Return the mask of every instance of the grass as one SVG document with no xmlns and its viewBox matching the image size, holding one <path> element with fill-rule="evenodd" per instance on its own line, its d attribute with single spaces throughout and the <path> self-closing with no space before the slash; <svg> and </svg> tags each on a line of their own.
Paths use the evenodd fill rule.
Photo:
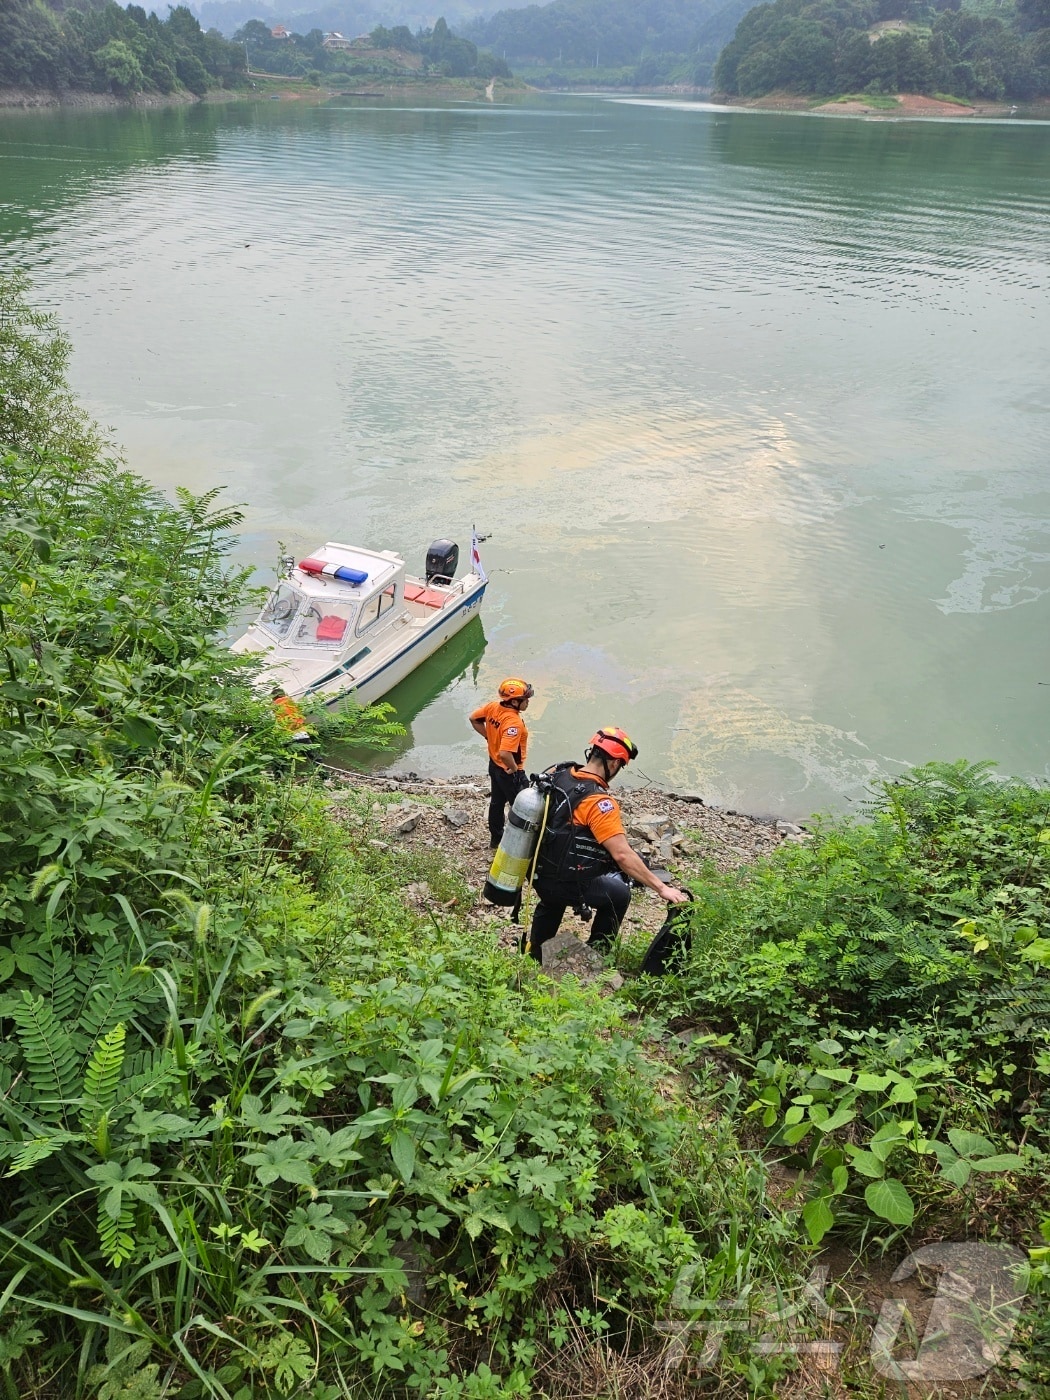
<svg viewBox="0 0 1050 1400">
<path fill-rule="evenodd" d="M 826 100 L 825 104 L 862 103 L 877 110 L 896 110 L 900 105 L 895 97 L 891 95 L 864 93 L 852 93 L 850 94 L 842 94 Z"/>
</svg>

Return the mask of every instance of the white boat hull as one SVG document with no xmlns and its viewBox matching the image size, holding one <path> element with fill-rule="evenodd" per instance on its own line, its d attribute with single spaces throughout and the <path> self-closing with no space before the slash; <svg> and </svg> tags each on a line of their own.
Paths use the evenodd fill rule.
<svg viewBox="0 0 1050 1400">
<path fill-rule="evenodd" d="M 358 704 L 367 705 L 380 699 L 391 690 L 456 634 L 478 613 L 486 584 L 480 581 L 480 587 L 467 594 L 462 602 L 450 606 L 448 616 L 438 615 L 432 623 L 421 629 L 418 636 L 413 636 L 409 646 L 387 661 L 377 658 L 379 663 L 371 673 L 366 673 L 360 665 L 338 679 L 322 680 L 308 687 L 301 693 L 305 696 L 317 696 L 329 702 L 352 696 Z"/>
</svg>

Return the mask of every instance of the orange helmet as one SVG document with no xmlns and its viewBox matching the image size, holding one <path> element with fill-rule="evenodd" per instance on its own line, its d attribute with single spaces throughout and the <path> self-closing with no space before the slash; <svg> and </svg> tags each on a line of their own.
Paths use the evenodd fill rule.
<svg viewBox="0 0 1050 1400">
<path fill-rule="evenodd" d="M 526 700 L 531 698 L 534 694 L 533 687 L 523 679 L 515 677 L 503 679 L 498 688 L 499 697 L 504 700 L 515 699 Z"/>
<path fill-rule="evenodd" d="M 598 730 L 590 741 L 590 750 L 597 749 L 611 757 L 620 760 L 626 765 L 629 761 L 638 757 L 639 751 L 624 730 L 609 725 Z"/>
</svg>

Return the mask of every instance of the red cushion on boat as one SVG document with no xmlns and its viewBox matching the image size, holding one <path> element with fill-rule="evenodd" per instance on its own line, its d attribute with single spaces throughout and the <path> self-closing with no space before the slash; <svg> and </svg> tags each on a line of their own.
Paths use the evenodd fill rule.
<svg viewBox="0 0 1050 1400">
<path fill-rule="evenodd" d="M 439 608 L 443 607 L 448 599 L 448 595 L 427 588 L 416 584 L 405 583 L 404 588 L 404 596 L 407 601 L 416 602 L 426 607 Z"/>
<path fill-rule="evenodd" d="M 317 626 L 316 635 L 317 640 L 341 640 L 346 630 L 347 620 L 337 615 L 324 615 Z"/>
</svg>

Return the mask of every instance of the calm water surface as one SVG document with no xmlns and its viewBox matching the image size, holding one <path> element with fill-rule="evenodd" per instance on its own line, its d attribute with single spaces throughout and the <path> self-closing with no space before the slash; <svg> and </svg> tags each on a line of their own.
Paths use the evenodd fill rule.
<svg viewBox="0 0 1050 1400">
<path fill-rule="evenodd" d="M 247 509 L 242 553 L 268 577 L 280 540 L 299 552 L 330 536 L 401 550 L 416 567 L 434 535 L 467 541 L 476 520 L 492 582 L 481 627 L 475 627 L 394 695 L 412 726 L 397 766 L 438 773 L 482 767 L 465 715 L 506 672 L 527 674 L 540 692 L 532 710 L 536 762 L 572 756 L 598 723 L 622 724 L 638 741 L 646 775 L 746 809 L 799 814 L 856 801 L 872 778 L 933 757 L 994 757 L 1009 771 L 1046 776 L 1050 689 L 1050 125 L 866 121 L 715 111 L 685 104 L 549 97 L 514 107 L 246 106 L 6 117 L 0 123 L 0 257 L 27 266 L 74 339 L 73 383 L 141 472 L 164 487 L 224 485 Z"/>
</svg>

